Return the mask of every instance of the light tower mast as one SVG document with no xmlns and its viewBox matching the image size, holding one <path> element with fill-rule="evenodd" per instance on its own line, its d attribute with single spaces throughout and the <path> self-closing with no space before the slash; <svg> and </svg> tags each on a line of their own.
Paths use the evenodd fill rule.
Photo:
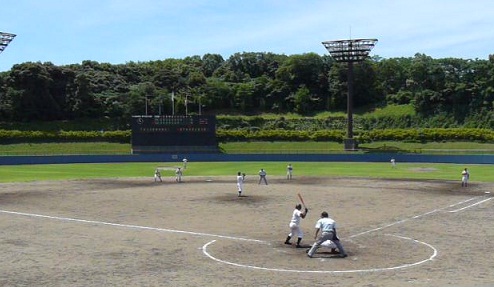
<svg viewBox="0 0 494 287">
<path fill-rule="evenodd" d="M 352 39 L 350 40 L 346 40 L 326 41 L 322 43 L 336 62 L 343 62 L 348 63 L 347 80 L 348 95 L 347 98 L 347 139 L 345 139 L 345 150 L 355 150 L 357 147 L 357 143 L 353 137 L 353 107 L 354 85 L 353 63 L 363 61 L 367 58 L 369 53 L 378 41 L 377 39 Z"/>
</svg>

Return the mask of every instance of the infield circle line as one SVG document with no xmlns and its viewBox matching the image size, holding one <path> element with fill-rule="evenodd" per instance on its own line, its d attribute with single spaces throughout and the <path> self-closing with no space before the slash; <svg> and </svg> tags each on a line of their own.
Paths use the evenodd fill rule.
<svg viewBox="0 0 494 287">
<path fill-rule="evenodd" d="M 55 220 L 71 222 L 76 222 L 90 224 L 103 225 L 126 228 L 133 229 L 138 229 L 155 231 L 186 234 L 200 236 L 205 236 L 233 240 L 245 241 L 270 244 L 264 241 L 253 239 L 230 236 L 204 233 L 170 229 L 124 224 L 82 219 L 63 217 L 45 215 L 4 210 L 0 210 L 0 213 Z M 430 258 L 415 263 L 402 265 L 396 267 L 383 268 L 356 270 L 340 270 L 326 271 L 306 270 L 306 271 L 282 269 L 268 269 L 263 267 L 249 266 L 249 268 L 265 270 L 288 272 L 322 273 L 335 273 L 368 272 L 372 272 L 399 269 L 417 265 L 432 260 L 437 254 L 437 250 L 430 244 L 407 237 L 402 237 L 395 235 L 389 235 L 401 238 L 411 240 L 429 247 L 434 250 L 433 254 Z M 405 219 L 394 222 L 387 225 L 353 235 L 350 238 L 381 230 L 388 227 L 437 212 L 468 202 L 479 197 L 475 197 L 441 208 L 435 209 L 431 211 Z M 208 254 L 206 250 L 206 256 L 216 261 L 235 266 L 244 266 L 238 264 L 217 259 Z M 203 246 L 203 254 L 209 245 L 217 240 L 214 240 Z M 469 207 L 474 206 L 475 204 L 468 206 Z"/>
<path fill-rule="evenodd" d="M 236 263 L 220 259 L 210 254 L 207 249 L 210 245 L 216 242 L 216 240 L 213 240 L 207 243 L 202 247 L 202 251 L 206 256 L 215 261 L 221 263 L 233 266 L 259 270 L 280 272 L 303 273 L 363 273 L 378 272 L 394 270 L 407 268 L 419 265 L 432 260 L 436 257 L 438 253 L 437 249 L 433 246 L 425 242 L 414 239 L 408 237 L 390 234 L 385 234 L 386 236 L 390 236 L 406 240 L 410 240 L 416 243 L 424 245 L 428 247 L 433 250 L 432 254 L 429 258 L 419 261 L 412 263 L 405 264 L 389 267 L 378 268 L 360 269 L 338 270 L 298 270 L 292 269 L 272 268 L 249 265 Z"/>
<path fill-rule="evenodd" d="M 192 235 L 213 237 L 231 240 L 245 241 L 259 243 L 270 244 L 264 241 L 253 239 L 237 237 L 220 235 L 187 231 L 161 228 L 124 224 L 82 219 L 63 217 L 45 215 L 39 214 L 19 212 L 14 211 L 0 210 L 1 213 L 38 218 L 80 223 L 111 226 L 116 227 L 156 231 L 162 232 L 179 233 Z M 405 268 L 424 263 L 433 259 L 437 254 L 437 250 L 430 244 L 409 238 L 395 235 L 389 235 L 396 237 L 415 241 L 416 242 L 427 246 L 434 250 L 433 255 L 428 259 L 413 263 L 393 267 L 355 270 L 297 270 L 270 268 L 256 266 L 244 265 L 226 261 L 216 258 L 207 252 L 207 246 L 217 241 L 215 239 L 202 247 L 203 253 L 208 257 L 215 261 L 230 265 L 249 268 L 252 269 L 283 272 L 312 273 L 347 273 L 368 272 L 372 272 L 389 270 Z"/>
<path fill-rule="evenodd" d="M 433 246 L 425 242 L 420 241 L 407 237 L 387 234 L 387 235 L 409 240 L 425 245 L 433 250 L 433 254 L 427 259 L 414 263 L 401 265 L 399 266 L 384 268 L 345 270 L 331 270 L 327 271 L 305 270 L 298 270 L 284 269 L 268 268 L 248 265 L 244 265 L 226 261 L 214 257 L 207 252 L 207 246 L 215 242 L 216 240 L 211 241 L 202 247 L 203 253 L 211 259 L 215 261 L 230 265 L 241 267 L 252 268 L 250 269 L 266 270 L 283 272 L 306 273 L 357 273 L 372 272 L 394 270 L 415 266 L 430 261 L 437 256 L 437 249 Z M 447 207 L 438 208 L 424 213 L 400 220 L 388 224 L 383 226 L 352 235 L 348 238 L 353 238 L 380 230 L 399 224 L 445 210 L 445 209 L 453 207 L 478 199 L 478 196 L 476 196 L 447 206 Z"/>
</svg>

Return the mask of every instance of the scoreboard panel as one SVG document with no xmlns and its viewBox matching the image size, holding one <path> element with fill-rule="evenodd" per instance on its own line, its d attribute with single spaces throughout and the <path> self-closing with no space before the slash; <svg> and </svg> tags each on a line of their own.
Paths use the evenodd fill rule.
<svg viewBox="0 0 494 287">
<path fill-rule="evenodd" d="M 198 147 L 202 146 L 217 147 L 216 132 L 216 117 L 213 115 L 174 116 L 157 116 L 159 115 L 147 116 L 132 116 L 131 124 L 132 132 L 132 137 L 131 141 L 133 150 L 168 150 L 160 147 L 172 147 L 186 151 L 191 149 L 187 147 Z"/>
</svg>

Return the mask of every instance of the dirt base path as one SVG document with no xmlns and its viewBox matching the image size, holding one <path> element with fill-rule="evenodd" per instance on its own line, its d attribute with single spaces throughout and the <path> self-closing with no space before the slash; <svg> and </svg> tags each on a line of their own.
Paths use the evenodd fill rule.
<svg viewBox="0 0 494 287">
<path fill-rule="evenodd" d="M 383 180 L 336 178 L 296 178 L 290 181 L 283 178 L 270 178 L 269 185 L 258 185 L 256 178 L 247 178 L 243 197 L 237 197 L 235 177 L 186 177 L 182 184 L 168 177 L 162 184 L 146 178 L 0 184 L 0 286 L 336 286 L 487 286 L 493 283 L 494 249 L 494 204 L 490 192 L 493 186 L 488 184 L 473 184 L 467 188 L 460 188 L 460 182 Z M 310 210 L 302 225 L 305 236 L 302 243 L 308 247 L 313 243 L 314 225 L 323 210 L 338 222 L 339 235 L 350 256 L 339 260 L 327 250 L 321 248 L 313 259 L 307 258 L 305 250 L 282 244 L 289 231 L 288 224 L 294 207 L 298 202 L 297 193 L 301 193 Z"/>
</svg>

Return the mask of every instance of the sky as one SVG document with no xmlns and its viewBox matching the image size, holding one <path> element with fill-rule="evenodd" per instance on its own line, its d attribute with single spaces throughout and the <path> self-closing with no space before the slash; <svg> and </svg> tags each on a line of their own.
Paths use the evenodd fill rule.
<svg viewBox="0 0 494 287">
<path fill-rule="evenodd" d="M 494 54 L 494 0 L 488 0 L 155 0 L 1 0 L 0 5 L 0 31 L 18 35 L 0 55 L 0 72 L 10 70 L 13 65 L 28 62 L 50 62 L 56 65 L 77 64 L 87 60 L 103 63 L 120 64 L 169 59 L 182 59 L 189 56 L 212 54 L 221 54 L 225 60 L 235 53 L 250 52 L 266 52 L 289 55 L 312 53 L 322 55 L 329 54 L 320 42 L 345 39 L 375 38 L 379 40 L 370 55 L 384 58 L 413 57 L 417 52 L 436 58 L 488 59 L 489 54 Z"/>
</svg>

